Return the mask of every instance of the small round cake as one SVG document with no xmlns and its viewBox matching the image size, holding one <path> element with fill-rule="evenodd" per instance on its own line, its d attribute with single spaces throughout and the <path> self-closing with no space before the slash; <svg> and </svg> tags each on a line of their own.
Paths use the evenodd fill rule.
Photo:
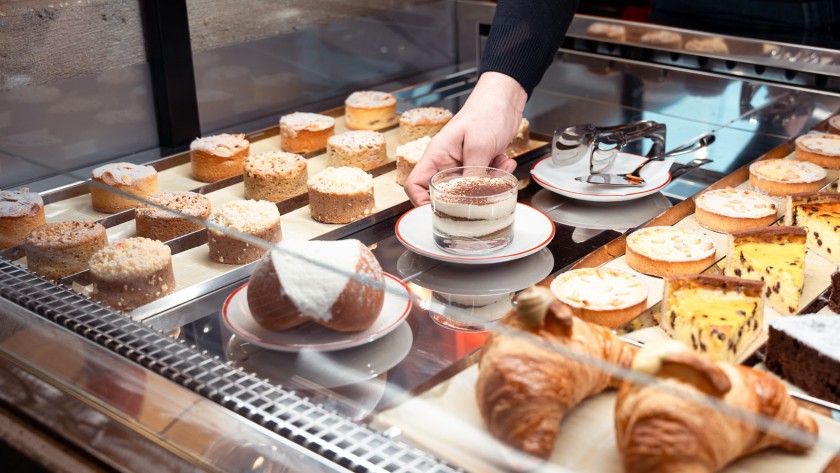
<svg viewBox="0 0 840 473">
<path fill-rule="evenodd" d="M 799 160 L 808 161 L 829 169 L 840 169 L 840 135 L 826 134 L 807 134 L 799 137 L 795 140 L 796 156 Z"/>
<path fill-rule="evenodd" d="M 264 240 L 270 243 L 279 243 L 282 238 L 280 214 L 276 204 L 266 201 L 244 200 L 236 200 L 227 203 L 215 210 L 211 216 L 210 221 L 231 230 Z M 226 264 L 245 264 L 258 260 L 267 250 L 261 246 L 257 246 L 239 239 L 235 235 L 213 228 L 208 228 L 208 240 L 209 252 L 211 260 Z"/>
<path fill-rule="evenodd" d="M 335 119 L 329 116 L 313 113 L 296 112 L 281 117 L 279 123 L 279 131 L 282 150 L 291 153 L 305 153 L 325 148 L 328 138 L 334 134 L 335 126 Z"/>
<path fill-rule="evenodd" d="M 426 136 L 399 146 L 396 150 L 396 182 L 403 187 L 407 178 L 421 158 L 431 140 L 430 136 Z"/>
<path fill-rule="evenodd" d="M 158 191 L 158 179 L 157 172 L 152 166 L 138 165 L 130 163 L 112 163 L 98 167 L 92 171 L 92 181 L 140 198 L 145 199 Z M 116 213 L 137 207 L 140 203 L 138 199 L 121 195 L 101 186 L 92 183 L 89 187 L 93 208 L 99 212 L 110 213 Z"/>
<path fill-rule="evenodd" d="M 555 297 L 571 307 L 575 315 L 586 321 L 613 328 L 620 328 L 639 315 L 646 307 L 648 292 L 647 286 L 631 273 L 609 268 L 587 268 L 568 271 L 557 276 L 552 282 L 550 288 Z"/>
<path fill-rule="evenodd" d="M 247 298 L 250 311 L 257 323 L 268 330 L 286 330 L 310 321 L 330 329 L 342 332 L 355 332 L 365 330 L 376 321 L 384 303 L 384 278 L 380 265 L 372 253 L 359 240 L 319 241 L 286 240 L 280 243 L 277 249 L 266 254 L 255 267 L 247 289 Z"/>
<path fill-rule="evenodd" d="M 68 221 L 64 222 L 45 224 L 35 229 L 26 237 L 25 250 L 28 268 L 48 278 L 56 281 L 73 274 L 86 270 L 88 266 L 88 262 L 93 254 L 107 246 L 108 240 L 105 227 L 99 223 L 91 221 Z"/>
<path fill-rule="evenodd" d="M 698 274 L 706 269 L 715 262 L 716 245 L 712 239 L 700 232 L 691 230 L 662 226 L 654 226 L 641 229 L 628 236 L 626 242 L 626 262 L 633 269 L 644 274 L 662 277 Z"/>
<path fill-rule="evenodd" d="M 405 144 L 425 136 L 431 137 L 435 135 L 452 119 L 453 115 L 449 110 L 441 107 L 421 107 L 408 110 L 400 115 L 399 122 L 399 144 Z"/>
<path fill-rule="evenodd" d="M 246 199 L 259 200 L 278 202 L 306 193 L 307 165 L 306 159 L 296 154 L 278 151 L 270 151 L 246 158 L 244 166 L 244 195 Z"/>
<path fill-rule="evenodd" d="M 396 99 L 392 94 L 378 91 L 358 91 L 351 94 L 345 101 L 345 120 L 347 128 L 354 130 L 381 130 L 397 123 L 396 106 Z"/>
<path fill-rule="evenodd" d="M 830 133 L 835 134 L 840 134 L 840 115 L 836 115 L 829 118 L 828 123 L 828 128 Z"/>
<path fill-rule="evenodd" d="M 129 311 L 153 301 L 174 291 L 175 283 L 170 248 L 159 241 L 135 236 L 98 250 L 89 260 L 90 278 L 92 285 L 91 297 L 120 310 Z"/>
<path fill-rule="evenodd" d="M 359 220 L 372 214 L 375 208 L 373 177 L 358 168 L 350 167 L 327 168 L 327 169 L 309 179 L 307 183 L 311 215 L 314 220 L 326 223 L 349 223 Z"/>
<path fill-rule="evenodd" d="M 203 229 L 204 225 L 191 221 L 177 213 L 171 212 L 146 204 L 141 204 L 135 210 L 135 220 L 137 236 L 163 241 L 169 241 L 179 236 Z M 160 192 L 149 197 L 149 201 L 186 215 L 204 220 L 210 216 L 211 208 L 211 202 L 207 196 L 187 191 Z"/>
<path fill-rule="evenodd" d="M 386 164 L 388 159 L 384 134 L 374 131 L 362 130 L 347 132 L 330 137 L 327 142 L 327 162 L 330 167 L 352 166 L 367 171 Z"/>
<path fill-rule="evenodd" d="M 664 47 L 672 49 L 681 49 L 683 39 L 681 34 L 676 32 L 665 30 L 657 30 L 655 31 L 649 31 L 641 35 L 639 40 L 641 43 L 659 47 Z"/>
<path fill-rule="evenodd" d="M 727 233 L 770 225 L 777 219 L 777 207 L 771 198 L 753 191 L 740 189 L 727 188 L 707 191 L 695 199 L 695 218 L 700 225 L 712 231 Z"/>
<path fill-rule="evenodd" d="M 243 134 L 221 134 L 193 140 L 190 147 L 192 175 L 196 180 L 204 182 L 214 182 L 241 174 L 244 162 L 249 153 L 250 144 Z"/>
<path fill-rule="evenodd" d="M 587 27 L 586 34 L 590 36 L 607 39 L 612 41 L 623 42 L 626 40 L 627 33 L 626 28 L 622 25 L 616 25 L 600 22 L 593 22 Z"/>
<path fill-rule="evenodd" d="M 772 196 L 784 196 L 796 193 L 818 191 L 825 185 L 827 174 L 825 169 L 811 162 L 788 159 L 774 159 L 759 161 L 751 164 L 749 169 L 750 175 L 750 183 L 754 189 L 762 191 Z"/>
<path fill-rule="evenodd" d="M 46 223 L 43 199 L 38 194 L 25 188 L 18 191 L 0 191 L 0 250 L 23 244 L 30 231 Z"/>
</svg>

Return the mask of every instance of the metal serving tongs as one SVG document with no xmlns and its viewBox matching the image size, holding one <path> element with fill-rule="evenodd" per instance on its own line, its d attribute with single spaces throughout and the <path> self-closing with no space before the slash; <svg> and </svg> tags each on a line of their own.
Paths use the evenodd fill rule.
<svg viewBox="0 0 840 473">
<path fill-rule="evenodd" d="M 590 124 L 576 125 L 555 131 L 552 152 L 552 161 L 555 165 L 564 166 L 577 162 L 588 157 L 590 174 L 598 174 L 606 172 L 610 169 L 622 147 L 630 143 L 643 138 L 649 138 L 654 142 L 646 157 L 661 159 L 664 154 L 666 131 L 666 125 L 651 121 L 639 121 L 623 125 L 606 127 L 596 127 Z"/>
</svg>

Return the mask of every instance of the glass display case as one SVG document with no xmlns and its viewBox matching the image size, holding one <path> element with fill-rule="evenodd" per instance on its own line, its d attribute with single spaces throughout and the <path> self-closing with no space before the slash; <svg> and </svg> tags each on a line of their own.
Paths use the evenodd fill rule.
<svg viewBox="0 0 840 473">
<path fill-rule="evenodd" d="M 0 407 L 6 417 L 64 447 L 45 451 L 4 432 L 5 440 L 49 469 L 71 460 L 99 468 L 237 471 L 643 471 L 700 466 L 710 471 L 827 471 L 840 448 L 835 349 L 837 276 L 837 166 L 813 164 L 815 198 L 753 192 L 752 162 L 797 161 L 795 139 L 808 133 L 832 140 L 830 119 L 840 106 L 836 50 L 580 14 L 525 110 L 526 123 L 504 153 L 518 162 L 512 243 L 501 250 L 468 256 L 446 252 L 433 239 L 432 220 L 450 217 L 427 205 L 413 208 L 398 181 L 406 152 L 396 117 L 421 106 L 459 110 L 477 80 L 477 64 L 496 6 L 481 1 L 309 2 L 118 2 L 0 7 L 4 21 L 0 34 L 25 47 L 4 55 L 0 99 L 0 230 L 5 247 L 0 250 Z M 645 166 L 643 186 L 607 188 L 574 180 L 588 171 L 585 160 L 564 167 L 551 158 L 570 126 L 589 124 L 608 134 L 627 123 L 661 123 L 664 150 L 691 149 Z M 382 148 L 379 157 L 335 157 L 340 144 L 326 137 L 351 134 L 345 99 L 363 89 L 388 92 L 394 111 L 367 139 Z M 719 193 L 727 208 L 755 204 L 771 209 L 760 217 L 786 249 L 743 250 L 736 237 L 704 220 L 698 194 Z M 334 131 L 288 155 L 291 139 L 279 120 L 296 112 L 314 113 Z M 641 139 L 621 148 L 610 172 L 627 173 L 644 161 L 652 145 Z M 454 216 L 455 227 L 493 218 Z M 689 253 L 692 270 L 664 253 Z M 67 37 L 77 39 L 58 49 L 43 48 Z M 664 235 L 638 243 L 650 227 Z M 681 40 L 665 44 L 649 41 L 652 35 Z M 334 171 L 343 162 L 364 168 Z M 794 268 L 779 273 L 777 259 Z M 757 266 L 767 274 L 747 278 Z"/>
</svg>

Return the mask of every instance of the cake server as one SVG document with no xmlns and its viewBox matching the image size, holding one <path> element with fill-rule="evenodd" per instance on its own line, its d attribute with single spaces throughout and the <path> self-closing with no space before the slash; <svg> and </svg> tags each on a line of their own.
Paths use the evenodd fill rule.
<svg viewBox="0 0 840 473">
<path fill-rule="evenodd" d="M 661 161 L 669 157 L 685 154 L 697 151 L 710 145 L 715 141 L 715 135 L 707 133 L 686 144 L 673 149 L 659 156 L 648 157 L 643 161 L 632 171 L 628 173 L 619 174 L 594 173 L 587 176 L 580 176 L 575 178 L 577 181 L 600 185 L 617 186 L 642 186 L 646 183 L 640 174 L 642 170 L 647 164 L 657 161 Z M 692 168 L 711 162 L 711 160 L 703 159 L 697 159 L 684 166 L 688 168 L 684 172 Z"/>
</svg>

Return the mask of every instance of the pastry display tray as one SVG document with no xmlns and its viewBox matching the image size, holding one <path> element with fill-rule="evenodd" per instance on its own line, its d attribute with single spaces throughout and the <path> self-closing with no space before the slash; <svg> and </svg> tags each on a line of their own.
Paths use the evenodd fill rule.
<svg viewBox="0 0 840 473">
<path fill-rule="evenodd" d="M 398 145 L 398 128 L 382 130 L 386 140 L 388 163 L 368 172 L 374 176 L 375 213 L 361 220 L 348 224 L 326 224 L 311 219 L 307 195 L 303 194 L 277 203 L 281 216 L 281 226 L 284 239 L 340 239 L 408 210 L 411 205 L 402 187 L 396 183 L 395 151 Z M 143 321 L 248 277 L 255 263 L 240 265 L 223 264 L 211 261 L 208 256 L 206 228 L 166 242 L 171 249 L 176 288 L 174 293 L 135 309 L 127 314 L 134 320 Z M 134 210 L 113 214 L 100 213 L 92 209 L 87 181 L 74 184 L 42 193 L 47 222 L 56 222 L 84 219 L 98 221 L 106 227 L 110 244 L 135 235 Z M 204 183 L 191 178 L 190 155 L 189 150 L 147 164 L 158 170 L 159 191 L 191 191 L 208 195 L 214 209 L 229 201 L 244 198 L 244 188 L 242 175 L 211 183 Z M 507 156 L 518 159 L 528 159 L 547 152 L 549 138 L 531 133 L 531 139 L 514 142 L 506 151 Z M 276 126 L 245 134 L 250 143 L 250 155 L 280 149 L 279 128 Z M 306 154 L 309 175 L 313 176 L 327 167 L 327 157 L 323 149 Z M 84 271 L 64 278 L 60 283 L 84 293 L 88 290 L 88 272 Z M 20 245 L 0 252 L 1 257 L 26 266 L 25 253 Z M 335 117 L 335 134 L 348 131 L 343 118 L 343 107 L 321 113 Z"/>
</svg>

